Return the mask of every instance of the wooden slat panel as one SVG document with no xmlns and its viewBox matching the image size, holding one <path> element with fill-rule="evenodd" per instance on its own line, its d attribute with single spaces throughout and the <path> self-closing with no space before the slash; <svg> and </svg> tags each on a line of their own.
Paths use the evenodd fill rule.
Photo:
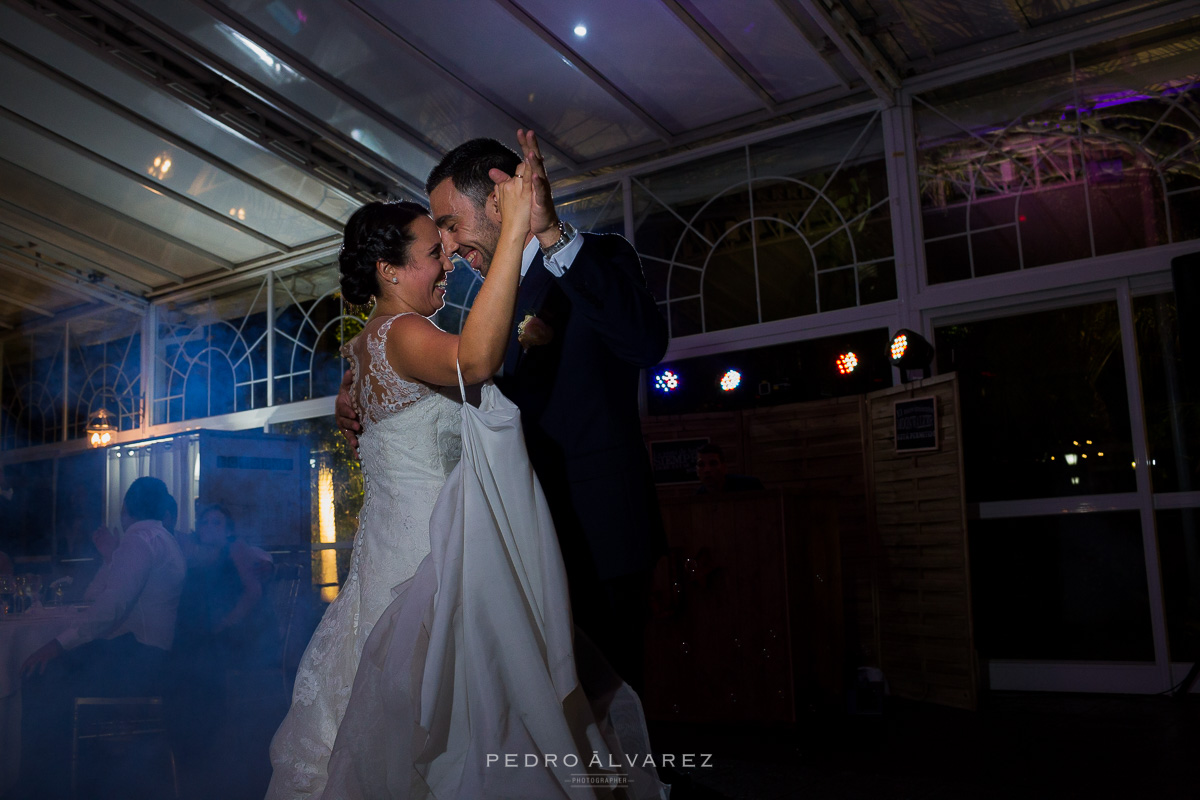
<svg viewBox="0 0 1200 800">
<path fill-rule="evenodd" d="M 871 467 L 875 520 L 883 561 L 880 588 L 880 663 L 893 693 L 899 696 L 968 708 L 976 705 L 977 673 L 973 642 L 960 443 L 958 432 L 957 386 L 954 376 L 943 376 L 868 395 Z M 900 399 L 935 396 L 938 408 L 939 450 L 919 453 L 896 453 L 893 403 Z"/>
</svg>

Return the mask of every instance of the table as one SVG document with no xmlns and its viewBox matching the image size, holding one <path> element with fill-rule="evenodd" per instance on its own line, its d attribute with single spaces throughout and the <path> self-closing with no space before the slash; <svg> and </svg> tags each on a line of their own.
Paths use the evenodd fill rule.
<svg viewBox="0 0 1200 800">
<path fill-rule="evenodd" d="M 17 780 L 20 766 L 21 722 L 21 666 L 30 655 L 69 627 L 76 617 L 79 609 L 70 606 L 62 608 L 43 608 L 25 613 L 0 616 L 0 797 L 10 790 Z"/>
</svg>

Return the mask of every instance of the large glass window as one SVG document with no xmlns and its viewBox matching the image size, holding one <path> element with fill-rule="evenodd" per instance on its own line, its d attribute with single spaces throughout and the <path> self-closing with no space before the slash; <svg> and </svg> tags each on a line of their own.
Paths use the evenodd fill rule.
<svg viewBox="0 0 1200 800">
<path fill-rule="evenodd" d="M 1195 79 L 1200 63 L 1193 53 L 1133 43 L 1110 43 L 915 98 L 914 111 L 918 132 L 918 167 L 929 283 L 941 283 L 1139 249 L 1200 237 L 1197 208 L 1200 198 L 1200 95 Z"/>
<path fill-rule="evenodd" d="M 1194 662 L 1200 659 L 1200 508 L 1167 509 L 1156 512 L 1159 548 L 1159 556 L 1171 660 L 1181 662 Z"/>
<path fill-rule="evenodd" d="M 650 287 L 664 307 L 673 337 L 755 324 L 894 299 L 896 292 L 888 188 L 879 115 L 732 151 L 633 179 L 635 243 L 643 259 Z"/>
<path fill-rule="evenodd" d="M 958 372 L 962 406 L 965 477 L 968 502 L 977 502 L 1134 491 L 1136 487 L 1120 331 L 1115 301 L 948 326 L 935 330 L 938 372 Z"/>
<path fill-rule="evenodd" d="M 65 323 L 48 324 L 20 336 L 10 336 L 3 344 L 2 368 L 0 372 L 0 449 L 10 449 L 83 437 L 89 416 L 103 409 L 109 413 L 111 424 L 124 431 L 141 425 L 141 316 L 114 309 L 78 318 Z"/>
<path fill-rule="evenodd" d="M 1194 491 L 1200 487 L 1200 399 L 1196 392 L 1200 364 L 1196 361 L 1200 354 L 1186 354 L 1182 351 L 1179 333 L 1179 311 L 1173 294 L 1160 294 L 1154 296 L 1135 298 L 1133 303 L 1153 487 L 1156 492 Z"/>
<path fill-rule="evenodd" d="M 1099 660 L 1106 661 L 1154 661 L 1142 534 L 1137 511 L 1009 519 L 975 520 L 968 525 L 976 646 L 985 659 Z"/>
</svg>

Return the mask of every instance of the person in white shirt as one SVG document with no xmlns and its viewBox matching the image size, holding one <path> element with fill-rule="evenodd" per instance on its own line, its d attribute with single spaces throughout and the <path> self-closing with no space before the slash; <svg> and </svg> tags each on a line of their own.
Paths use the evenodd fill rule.
<svg viewBox="0 0 1200 800">
<path fill-rule="evenodd" d="M 161 524 L 169 495 L 163 481 L 145 476 L 134 481 L 125 496 L 120 517 L 124 531 L 112 554 L 102 590 L 95 594 L 92 606 L 79 614 L 79 620 L 29 657 L 23 665 L 23 756 L 21 784 L 31 795 L 47 799 L 67 795 L 62 765 L 70 762 L 70 721 L 74 696 L 147 696 L 160 694 L 163 666 L 174 639 L 177 611 L 186 572 L 185 560 L 173 536 Z"/>
</svg>

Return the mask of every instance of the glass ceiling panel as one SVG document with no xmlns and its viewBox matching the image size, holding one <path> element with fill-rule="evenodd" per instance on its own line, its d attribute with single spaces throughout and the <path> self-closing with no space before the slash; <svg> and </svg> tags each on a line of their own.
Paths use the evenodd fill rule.
<svg viewBox="0 0 1200 800">
<path fill-rule="evenodd" d="M 238 0 L 227 5 L 343 83 L 366 96 L 395 117 L 411 124 L 446 151 L 473 137 L 513 138 L 518 123 L 456 86 L 419 57 L 407 51 L 403 42 L 358 19 L 335 3 L 294 8 L 295 4 L 277 0 L 266 5 L 254 0 Z M 542 120 L 528 116 L 518 124 L 540 128 Z M 549 155 L 546 161 L 550 170 L 565 166 Z M 512 103 L 528 113 L 536 110 L 523 103 Z"/>
<path fill-rule="evenodd" d="M 521 5 L 561 40 L 567 43 L 608 79 L 674 133 L 680 133 L 762 108 L 759 97 L 732 74 L 680 20 L 658 2 L 647 3 L 640 0 L 608 0 L 604 4 L 557 0 L 522 0 Z M 573 32 L 580 23 L 588 30 L 584 37 Z M 702 99 L 697 93 L 697 87 L 703 87 Z"/>
<path fill-rule="evenodd" d="M 66 225 L 80 234 L 109 244 L 126 253 L 168 268 L 174 273 L 187 278 L 214 271 L 222 266 L 210 256 L 205 257 L 177 245 L 154 232 L 143 229 L 132 223 L 117 218 L 107 210 L 91 205 L 69 189 L 48 181 L 9 163 L 0 161 L 0 197 L 35 215 Z M 125 269 L 123 261 L 121 272 L 137 280 L 156 286 L 168 283 L 166 278 L 139 270 Z M 28 220 L 19 223 L 26 229 L 31 229 Z M 17 224 L 22 217 L 15 215 L 10 218 Z M 110 263 L 107 257 L 96 259 L 106 264 Z M 68 241 L 64 236 L 56 240 Z"/>
<path fill-rule="evenodd" d="M 264 244 L 240 232 L 219 223 L 163 195 L 152 191 L 30 131 L 5 119 L 0 119 L 0 140 L 5 141 L 5 152 L 9 160 L 71 190 L 211 252 L 234 263 L 261 257 L 274 252 Z"/>
<path fill-rule="evenodd" d="M 279 61 L 261 47 L 219 23 L 196 7 L 180 0 L 133 0 L 146 13 L 233 65 L 263 86 L 303 108 L 309 113 L 378 154 L 408 175 L 421 181 L 436 162 L 425 152 Z"/>
<path fill-rule="evenodd" d="M 117 103 L 173 132 L 180 137 L 249 173 L 330 217 L 344 222 L 359 205 L 359 201 L 307 175 L 284 160 L 169 95 L 148 89 L 145 84 L 86 52 L 8 8 L 0 6 L 0 38 L 59 70 Z"/>
<path fill-rule="evenodd" d="M 589 160 L 655 140 L 653 134 L 638 118 L 495 3 L 448 3 L 443 0 L 407 0 L 402 4 L 371 0 L 359 0 L 358 4 L 386 22 L 392 29 L 405 32 L 407 38 L 456 74 L 490 96 L 499 98 L 517 109 L 530 108 L 529 119 L 537 122 L 556 140 Z M 447 25 L 447 15 L 455 15 L 453 27 Z M 490 134 L 503 139 L 504 130 Z"/>
<path fill-rule="evenodd" d="M 227 213 L 238 222 L 293 247 L 332 235 L 335 231 L 242 182 L 141 127 L 104 109 L 0 54 L 0 70 L 10 79 L 0 83 L 0 105 L 5 107 L 124 167 L 143 174 L 219 213 Z"/>
<path fill-rule="evenodd" d="M 738 54 L 753 67 L 754 76 L 779 101 L 789 100 L 841 85 L 842 81 L 813 49 L 802 33 L 772 0 L 742 0 L 732 3 L 722 0 L 692 0 L 691 5 L 710 23 L 706 27 L 719 33 L 722 44 Z"/>
</svg>

